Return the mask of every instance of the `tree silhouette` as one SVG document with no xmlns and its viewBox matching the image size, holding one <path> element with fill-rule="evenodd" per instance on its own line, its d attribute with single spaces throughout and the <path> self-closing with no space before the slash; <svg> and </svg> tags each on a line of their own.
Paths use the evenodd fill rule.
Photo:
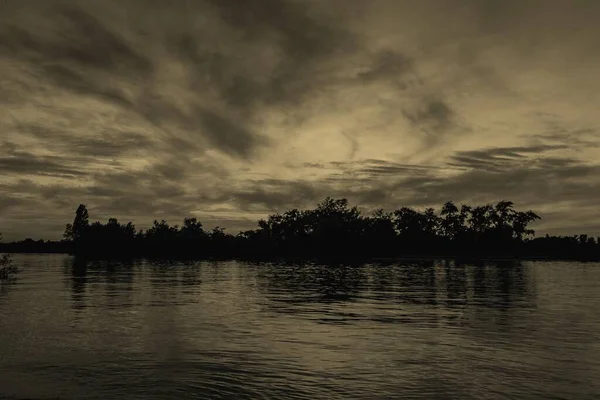
<svg viewBox="0 0 600 400">
<path fill-rule="evenodd" d="M 76 214 L 74 220 L 72 224 L 67 224 L 63 235 L 65 239 L 74 241 L 75 242 L 80 241 L 89 227 L 89 214 L 87 209 L 84 204 L 80 204 L 76 210 Z"/>
<path fill-rule="evenodd" d="M 327 197 L 313 209 L 293 209 L 280 213 L 276 213 L 258 221 L 257 228 L 231 235 L 219 226 L 207 231 L 197 218 L 186 217 L 181 226 L 171 226 L 164 220 L 155 220 L 149 229 L 137 231 L 133 223 L 122 224 L 115 218 L 109 218 L 105 225 L 98 221 L 90 224 L 86 205 L 78 205 L 73 224 L 68 224 L 65 230 L 65 246 L 69 244 L 76 255 L 106 257 L 110 256 L 209 257 L 351 257 L 429 256 L 466 258 L 473 257 L 517 257 L 600 258 L 600 246 L 597 240 L 584 236 L 535 238 L 535 231 L 528 226 L 540 217 L 532 211 L 517 211 L 511 201 L 502 200 L 497 203 L 474 206 L 464 204 L 456 205 L 451 201 L 445 202 L 438 213 L 434 208 L 418 210 L 407 207 L 401 207 L 391 211 L 377 210 L 369 216 L 363 216 L 356 206 L 351 207 L 347 200 Z M 22 246 L 33 246 L 37 241 L 22 242 Z"/>
<path fill-rule="evenodd" d="M 185 218 L 182 226 L 180 232 L 181 237 L 187 240 L 196 240 L 204 238 L 207 234 L 204 232 L 202 223 L 197 220 L 197 218 Z"/>
</svg>

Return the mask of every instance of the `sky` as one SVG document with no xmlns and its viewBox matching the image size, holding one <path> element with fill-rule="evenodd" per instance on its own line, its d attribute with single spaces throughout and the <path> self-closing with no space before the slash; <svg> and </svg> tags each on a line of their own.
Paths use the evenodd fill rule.
<svg viewBox="0 0 600 400">
<path fill-rule="evenodd" d="M 475 205 L 511 200 L 519 211 L 532 209 L 543 218 L 533 225 L 538 234 L 600 234 L 600 51 L 600 1 L 594 0 L 149 0 L 66 1 L 6 0 L 0 2 L 0 228 L 5 240 L 59 239 L 80 202 L 87 205 L 92 221 L 114 217 L 147 229 L 155 218 L 179 225 L 185 216 L 195 216 L 209 229 L 217 225 L 232 233 L 256 227 L 257 219 L 293 208 L 311 208 L 326 197 L 344 197 L 367 213 L 377 209 L 440 207 L 447 200 Z"/>
</svg>

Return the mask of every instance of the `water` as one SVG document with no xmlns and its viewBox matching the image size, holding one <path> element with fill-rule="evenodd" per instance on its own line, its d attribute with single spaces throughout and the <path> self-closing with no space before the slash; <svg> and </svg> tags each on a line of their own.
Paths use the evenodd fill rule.
<svg viewBox="0 0 600 400">
<path fill-rule="evenodd" d="M 159 263 L 155 262 L 73 264 L 73 258 L 60 255 L 16 255 L 16 262 L 26 270 L 14 281 L 0 286 L 0 398 L 17 399 L 246 399 L 413 399 L 600 399 L 600 264 L 554 262 L 492 263 L 478 266 L 439 262 L 412 262 L 339 266 L 226 262 Z"/>
</svg>

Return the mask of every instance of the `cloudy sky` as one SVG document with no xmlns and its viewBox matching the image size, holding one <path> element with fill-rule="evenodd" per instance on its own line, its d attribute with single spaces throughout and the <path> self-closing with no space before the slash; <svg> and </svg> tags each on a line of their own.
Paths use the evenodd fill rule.
<svg viewBox="0 0 600 400">
<path fill-rule="evenodd" d="M 271 213 L 314 206 L 326 196 L 345 197 L 365 209 L 439 206 L 448 200 L 476 204 L 512 199 L 517 209 L 533 209 L 544 218 L 534 226 L 539 234 L 600 234 L 600 51 L 600 0 L 148 0 L 64 1 L 7 0 L 0 2 L 0 229 L 6 240 L 33 238 L 58 239 L 79 203 L 87 204 L 92 219 L 105 221 L 111 215 L 145 229 L 156 218 L 179 224 L 184 216 L 196 216 L 209 228 L 219 224 L 231 232 L 254 227 L 256 220 Z"/>
</svg>

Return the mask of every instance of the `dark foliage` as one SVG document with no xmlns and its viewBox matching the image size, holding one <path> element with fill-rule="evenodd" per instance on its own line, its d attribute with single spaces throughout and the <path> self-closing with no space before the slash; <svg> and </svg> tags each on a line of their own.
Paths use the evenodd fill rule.
<svg viewBox="0 0 600 400">
<path fill-rule="evenodd" d="M 484 258 L 600 259 L 600 241 L 585 236 L 533 238 L 535 233 L 528 225 L 541 218 L 532 211 L 516 211 L 511 201 L 501 201 L 494 205 L 488 204 L 480 206 L 456 205 L 450 201 L 444 204 L 438 214 L 432 207 L 421 211 L 405 207 L 389 212 L 378 210 L 369 216 L 363 216 L 357 207 L 350 207 L 346 199 L 335 199 L 328 197 L 313 209 L 307 210 L 293 209 L 258 221 L 258 228 L 233 235 L 218 227 L 207 231 L 196 218 L 185 218 L 182 225 L 171 226 L 165 220 L 157 221 L 147 230 L 137 230 L 131 222 L 124 224 L 111 217 L 105 225 L 99 222 L 90 223 L 86 205 L 78 205 L 73 223 L 67 224 L 62 242 L 50 242 L 27 240 L 4 245 L 1 251 L 38 252 L 67 252 L 93 258 L 123 257 L 194 258 L 345 258 L 360 259 L 394 257 L 451 257 L 467 259 Z"/>
<path fill-rule="evenodd" d="M 24 240 L 7 243 L 0 243 L 0 252 L 9 253 L 72 253 L 72 242 L 64 240 L 62 241 L 53 241 L 35 240 L 28 238 Z"/>
<path fill-rule="evenodd" d="M 74 223 L 66 225 L 64 242 L 54 244 L 55 249 L 66 248 L 77 255 L 96 257 L 130 256 L 200 258 L 257 258 L 262 259 L 286 257 L 311 258 L 371 258 L 411 256 L 474 257 L 591 258 L 600 253 L 598 242 L 585 236 L 571 238 L 551 237 L 532 239 L 534 232 L 528 225 L 540 217 L 531 211 L 522 212 L 514 209 L 512 201 L 505 201 L 481 206 L 457 205 L 451 202 L 444 204 L 438 214 L 432 207 L 421 211 L 403 207 L 388 213 L 378 210 L 370 216 L 362 216 L 357 207 L 350 207 L 346 199 L 334 199 L 328 197 L 313 209 L 307 210 L 294 209 L 259 220 L 257 229 L 240 232 L 236 235 L 229 234 L 219 227 L 207 231 L 196 218 L 186 218 L 181 226 L 171 226 L 165 220 L 157 221 L 146 231 L 136 229 L 132 222 L 122 224 L 113 217 L 105 224 L 98 222 L 90 223 L 87 208 L 83 204 L 77 208 Z M 33 248 L 36 241 L 28 244 Z"/>
</svg>

